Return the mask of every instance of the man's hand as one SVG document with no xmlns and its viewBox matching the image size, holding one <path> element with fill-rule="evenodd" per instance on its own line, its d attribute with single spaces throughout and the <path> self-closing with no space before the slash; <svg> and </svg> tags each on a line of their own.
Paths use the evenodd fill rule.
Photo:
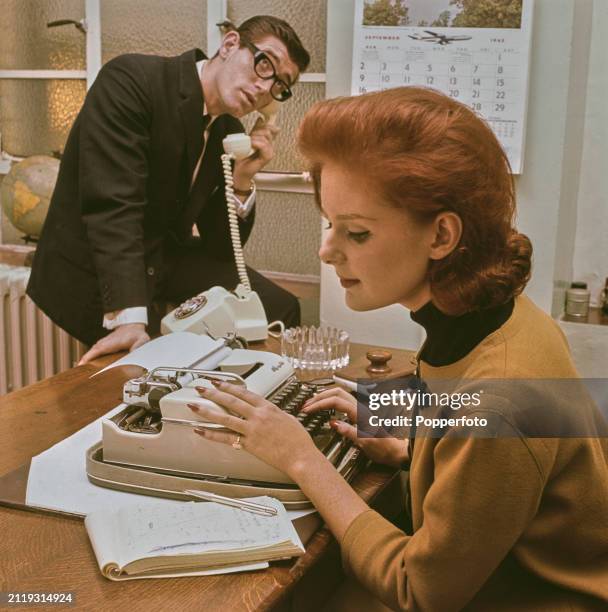
<svg viewBox="0 0 608 612">
<path fill-rule="evenodd" d="M 83 356 L 78 365 L 83 365 L 103 355 L 109 354 L 125 350 L 132 351 L 150 340 L 149 336 L 146 332 L 144 323 L 131 323 L 119 326 L 109 334 L 101 339 Z"/>
<path fill-rule="evenodd" d="M 235 162 L 234 174 L 234 188 L 244 191 L 248 190 L 255 174 L 261 170 L 274 156 L 274 148 L 273 141 L 279 131 L 278 127 L 264 123 L 264 119 L 261 116 L 256 122 L 250 134 L 252 147 L 256 152 L 249 157 Z"/>
</svg>

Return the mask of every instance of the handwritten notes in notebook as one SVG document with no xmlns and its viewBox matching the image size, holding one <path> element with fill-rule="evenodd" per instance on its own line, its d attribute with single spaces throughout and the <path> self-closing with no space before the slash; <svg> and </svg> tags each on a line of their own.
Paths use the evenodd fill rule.
<svg viewBox="0 0 608 612">
<path fill-rule="evenodd" d="M 138 506 L 134 505 L 124 506 L 110 512 L 93 512 L 86 517 L 85 524 L 99 565 L 103 575 L 113 580 L 122 580 L 134 578 L 191 575 L 209 571 L 250 569 L 251 565 L 303 554 L 304 548 L 282 504 L 273 498 L 261 497 L 254 500 L 277 509 L 277 515 L 268 517 L 213 503 L 186 502 L 177 506 L 155 505 Z"/>
</svg>

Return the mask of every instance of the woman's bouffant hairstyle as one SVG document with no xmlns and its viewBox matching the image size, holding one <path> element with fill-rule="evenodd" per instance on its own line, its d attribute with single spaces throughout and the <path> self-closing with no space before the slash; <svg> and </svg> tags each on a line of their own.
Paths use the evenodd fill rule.
<svg viewBox="0 0 608 612">
<path fill-rule="evenodd" d="M 448 314 L 455 315 L 499 305 L 522 292 L 530 277 L 532 248 L 528 238 L 514 229 L 515 190 L 507 157 L 489 126 L 466 106 L 434 90 L 414 87 L 403 87 L 354 97 L 337 98 L 317 103 L 306 114 L 300 127 L 299 148 L 310 162 L 317 202 L 321 207 L 320 194 L 321 169 L 325 163 L 337 164 L 369 180 L 380 197 L 396 207 L 404 208 L 419 222 L 429 222 L 441 211 L 453 211 L 462 219 L 463 231 L 457 247 L 443 259 L 429 261 L 429 276 L 433 302 Z"/>
</svg>

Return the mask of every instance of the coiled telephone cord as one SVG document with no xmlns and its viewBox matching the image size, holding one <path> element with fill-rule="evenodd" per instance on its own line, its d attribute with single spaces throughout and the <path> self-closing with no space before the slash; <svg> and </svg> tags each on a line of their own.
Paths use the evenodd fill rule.
<svg viewBox="0 0 608 612">
<path fill-rule="evenodd" d="M 247 272 L 242 247 L 238 221 L 238 217 L 234 200 L 235 199 L 233 186 L 234 182 L 231 163 L 232 155 L 226 154 L 221 155 L 225 182 L 225 191 L 228 214 L 229 226 L 234 256 L 239 280 L 247 292 L 251 292 L 251 284 Z"/>
</svg>

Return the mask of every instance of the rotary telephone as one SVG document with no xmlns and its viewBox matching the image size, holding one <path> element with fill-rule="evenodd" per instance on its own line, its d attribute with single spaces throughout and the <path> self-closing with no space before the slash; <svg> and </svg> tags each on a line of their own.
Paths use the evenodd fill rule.
<svg viewBox="0 0 608 612">
<path fill-rule="evenodd" d="M 222 161 L 225 183 L 225 190 L 231 239 L 239 281 L 237 286 L 232 292 L 220 286 L 213 287 L 189 299 L 164 317 L 161 323 L 161 334 L 179 331 L 188 331 L 201 334 L 209 334 L 215 338 L 235 335 L 248 341 L 261 341 L 267 339 L 269 326 L 262 302 L 256 292 L 252 290 L 243 255 L 234 196 L 232 168 L 232 161 L 246 158 L 256 153 L 251 146 L 251 139 L 246 133 L 229 134 L 223 141 L 224 151 Z M 278 102 L 274 101 L 258 111 L 264 118 L 264 123 L 274 125 L 279 107 Z M 274 322 L 271 327 L 279 322 Z"/>
</svg>

